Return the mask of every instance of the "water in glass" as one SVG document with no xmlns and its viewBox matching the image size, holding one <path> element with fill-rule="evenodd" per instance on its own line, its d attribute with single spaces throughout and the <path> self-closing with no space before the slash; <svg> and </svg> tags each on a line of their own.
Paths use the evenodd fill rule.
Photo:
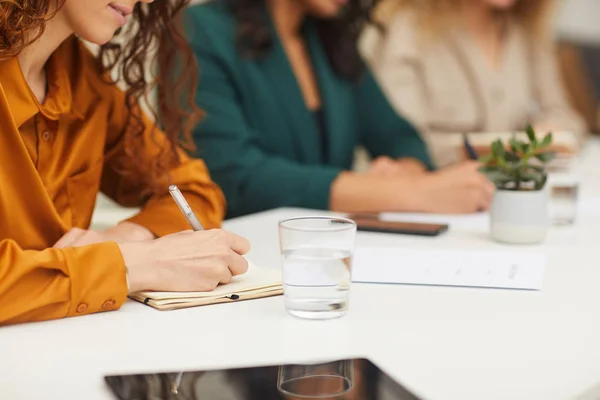
<svg viewBox="0 0 600 400">
<path fill-rule="evenodd" d="M 352 255 L 350 251 L 331 248 L 307 247 L 284 250 L 282 254 L 283 260 L 283 277 L 286 308 L 290 314 L 303 318 L 314 319 L 326 319 L 338 317 L 344 315 L 348 307 L 348 300 L 351 281 L 351 271 Z"/>
</svg>

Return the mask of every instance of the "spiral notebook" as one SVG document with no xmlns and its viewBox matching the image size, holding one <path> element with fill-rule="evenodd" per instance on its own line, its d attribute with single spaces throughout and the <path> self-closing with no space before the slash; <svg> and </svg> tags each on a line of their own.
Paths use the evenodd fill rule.
<svg viewBox="0 0 600 400">
<path fill-rule="evenodd" d="M 281 272 L 279 270 L 259 268 L 250 263 L 248 270 L 245 274 L 234 277 L 230 283 L 219 286 L 211 292 L 152 292 L 150 291 L 131 294 L 130 298 L 159 310 L 171 310 L 215 304 L 247 300 L 281 295 L 283 291 Z"/>
</svg>

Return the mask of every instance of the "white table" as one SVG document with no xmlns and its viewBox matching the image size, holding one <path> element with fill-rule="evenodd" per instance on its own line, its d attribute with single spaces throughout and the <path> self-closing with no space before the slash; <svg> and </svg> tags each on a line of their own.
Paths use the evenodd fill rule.
<svg viewBox="0 0 600 400">
<path fill-rule="evenodd" d="M 588 392 L 600 383 L 600 264 L 598 260 L 600 213 L 595 206 L 600 197 L 600 182 L 595 182 L 600 170 L 600 142 L 594 142 L 587 149 L 585 178 L 580 220 L 575 227 L 553 229 L 544 245 L 537 247 L 520 247 L 519 251 L 543 251 L 549 255 L 544 288 L 539 292 L 432 287 L 353 284 L 349 314 L 340 320 L 314 322 L 296 319 L 285 314 L 282 297 L 169 312 L 159 312 L 134 302 L 128 302 L 120 311 L 55 321 L 0 328 L 0 399 L 109 400 L 113 398 L 102 380 L 105 374 L 188 370 L 358 356 L 366 356 L 425 399 L 490 400 L 529 400 L 598 399 L 600 395 Z M 364 233 L 359 234 L 357 245 L 409 246 L 413 248 L 496 249 L 508 248 L 488 240 L 486 228 L 470 223 L 458 223 L 445 235 L 436 239 Z M 258 266 L 278 269 L 277 221 L 284 217 L 308 214 L 305 210 L 282 209 L 228 221 L 225 228 L 247 236 L 254 243 L 249 258 Z"/>
</svg>

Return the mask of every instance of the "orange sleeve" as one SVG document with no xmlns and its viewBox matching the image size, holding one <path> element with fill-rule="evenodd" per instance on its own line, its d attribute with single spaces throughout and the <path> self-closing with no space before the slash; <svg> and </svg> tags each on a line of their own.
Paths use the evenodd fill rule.
<svg viewBox="0 0 600 400">
<path fill-rule="evenodd" d="M 220 227 L 225 213 L 225 199 L 221 190 L 211 179 L 203 160 L 192 159 L 179 149 L 181 164 L 169 172 L 170 182 L 177 185 L 205 228 L 208 229 Z M 141 212 L 128 220 L 147 228 L 158 237 L 188 229 L 189 225 L 165 187 L 161 192 L 155 193 L 143 203 Z M 133 176 L 128 176 L 120 173 L 112 167 L 113 162 L 122 167 L 125 156 L 121 142 L 109 154 L 106 160 L 101 185 L 101 191 L 120 204 L 127 206 L 135 206 L 140 205 L 140 200 L 147 189 Z M 152 158 L 157 156 L 161 143 L 167 142 L 165 136 L 159 131 L 155 134 L 156 138 L 151 138 L 152 123 L 147 121 L 145 149 L 137 154 L 138 158 L 135 162 L 143 164 L 151 162 Z"/>
<path fill-rule="evenodd" d="M 184 195 L 190 206 L 206 229 L 219 228 L 225 212 L 225 199 L 219 187 L 211 181 L 208 171 L 203 161 L 191 159 L 181 151 L 182 164 L 171 172 L 171 182 L 177 185 Z M 166 189 L 163 193 L 157 193 L 145 203 L 140 213 L 128 220 L 146 227 L 158 237 L 191 228 L 169 193 Z"/>
<path fill-rule="evenodd" d="M 135 176 L 128 176 L 117 171 L 127 170 L 129 163 L 134 162 L 138 165 L 148 165 L 159 153 L 162 147 L 169 145 L 165 135 L 154 124 L 150 119 L 144 116 L 145 129 L 143 135 L 144 143 L 142 148 L 137 150 L 135 160 L 128 160 L 124 148 L 123 138 L 127 129 L 127 112 L 124 93 L 115 86 L 105 86 L 105 90 L 111 90 L 106 96 L 111 95 L 113 107 L 110 118 L 105 163 L 101 185 L 101 191 L 121 205 L 130 206 L 142 206 L 142 212 L 128 220 L 147 228 L 158 237 L 191 228 L 188 223 L 169 194 L 167 187 L 140 204 L 140 200 L 147 189 Z M 190 158 L 184 151 L 178 148 L 181 164 L 169 171 L 170 183 L 177 185 L 205 228 L 219 228 L 225 215 L 225 199 L 220 187 L 211 180 L 207 167 L 202 160 Z"/>
<path fill-rule="evenodd" d="M 23 250 L 11 239 L 0 240 L 0 325 L 5 324 L 55 319 L 104 311 L 116 310 L 124 303 L 127 293 L 124 262 L 118 246 L 111 242 L 75 248 L 35 250 Z"/>
</svg>

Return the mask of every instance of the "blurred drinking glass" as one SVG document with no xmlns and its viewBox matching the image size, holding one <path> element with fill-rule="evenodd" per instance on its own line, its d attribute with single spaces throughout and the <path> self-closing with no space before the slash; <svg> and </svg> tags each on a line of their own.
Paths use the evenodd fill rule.
<svg viewBox="0 0 600 400">
<path fill-rule="evenodd" d="M 317 399 L 336 398 L 353 390 L 354 382 L 354 361 L 350 360 L 342 360 L 323 364 L 301 365 L 284 365 L 279 367 L 278 378 L 278 390 L 282 393 L 293 398 L 306 398 Z"/>
</svg>

